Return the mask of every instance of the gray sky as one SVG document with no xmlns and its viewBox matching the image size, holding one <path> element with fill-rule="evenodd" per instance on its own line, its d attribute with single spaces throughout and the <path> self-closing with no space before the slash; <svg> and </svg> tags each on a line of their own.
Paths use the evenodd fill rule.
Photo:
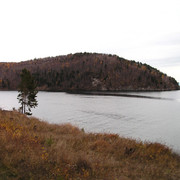
<svg viewBox="0 0 180 180">
<path fill-rule="evenodd" d="M 127 59 L 147 63 L 174 77 L 180 82 L 180 0 L 15 0 L 0 0 L 0 63 L 5 61 L 14 62 L 22 61 L 42 57 L 62 55 L 79 52 L 94 52 L 112 54 L 116 54 Z"/>
</svg>

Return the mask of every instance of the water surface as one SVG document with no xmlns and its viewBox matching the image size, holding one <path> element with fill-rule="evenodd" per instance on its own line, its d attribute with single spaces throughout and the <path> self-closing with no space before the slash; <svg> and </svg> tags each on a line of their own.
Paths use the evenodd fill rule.
<svg viewBox="0 0 180 180">
<path fill-rule="evenodd" d="M 169 146 L 175 150 L 180 152 L 180 91 L 169 91 L 165 92 L 141 92 L 127 93 L 125 94 L 138 95 L 138 97 L 109 96 L 87 95 L 47 92 L 38 92 L 38 102 L 39 104 L 37 108 L 33 110 L 33 115 L 41 119 L 50 123 L 70 123 L 84 129 L 89 132 L 98 132 L 117 133 L 122 136 L 127 137 L 131 137 L 136 139 L 155 142 L 154 141 L 160 142 Z M 17 92 L 13 91 L 0 91 L 0 107 L 4 109 L 12 109 L 13 107 L 18 108 Z M 145 98 L 140 98 L 139 96 L 157 97 L 155 99 Z"/>
</svg>

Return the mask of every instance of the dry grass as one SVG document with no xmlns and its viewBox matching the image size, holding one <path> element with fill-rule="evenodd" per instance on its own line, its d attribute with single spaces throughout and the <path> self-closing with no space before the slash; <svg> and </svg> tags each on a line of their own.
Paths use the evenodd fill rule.
<svg viewBox="0 0 180 180">
<path fill-rule="evenodd" d="M 163 145 L 156 143 L 147 143 L 137 142 L 134 140 L 122 138 L 114 134 L 88 134 L 69 124 L 61 125 L 53 125 L 43 122 L 42 122 L 35 118 L 29 118 L 15 111 L 4 111 L 0 110 L 0 179 L 57 179 L 61 180 L 70 179 L 83 179 L 122 180 L 138 179 L 145 180 L 155 180 L 168 179 L 176 180 L 180 179 L 180 160 L 179 156 Z"/>
</svg>

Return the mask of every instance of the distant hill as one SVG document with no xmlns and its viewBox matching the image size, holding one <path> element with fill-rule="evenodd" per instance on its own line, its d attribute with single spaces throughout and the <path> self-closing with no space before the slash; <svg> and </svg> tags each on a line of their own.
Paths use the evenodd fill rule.
<svg viewBox="0 0 180 180">
<path fill-rule="evenodd" d="M 130 61 L 115 55 L 100 54 L 94 53 L 78 53 L 74 54 L 71 54 L 64 56 L 49 57 L 31 60 L 18 63 L 0 63 L 0 90 L 17 90 L 20 79 L 20 74 L 22 69 L 26 68 L 32 73 L 36 80 L 39 90 L 56 91 L 71 91 L 75 90 L 96 91 L 110 91 L 133 90 L 174 90 L 179 88 L 177 81 L 173 78 L 166 75 L 154 68 L 148 65 L 133 61 Z"/>
</svg>

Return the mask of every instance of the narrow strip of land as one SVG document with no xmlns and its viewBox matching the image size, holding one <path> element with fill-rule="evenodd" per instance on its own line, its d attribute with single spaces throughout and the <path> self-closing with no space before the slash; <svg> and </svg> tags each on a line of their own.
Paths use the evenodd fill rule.
<svg viewBox="0 0 180 180">
<path fill-rule="evenodd" d="M 154 99 L 167 100 L 174 100 L 170 98 L 157 97 L 153 96 L 138 95 L 136 94 L 131 94 L 116 92 L 106 92 L 90 91 L 77 91 L 73 92 L 69 91 L 66 93 L 75 94 L 87 95 L 91 95 L 106 96 L 118 96 L 125 97 L 140 98 Z"/>
</svg>

